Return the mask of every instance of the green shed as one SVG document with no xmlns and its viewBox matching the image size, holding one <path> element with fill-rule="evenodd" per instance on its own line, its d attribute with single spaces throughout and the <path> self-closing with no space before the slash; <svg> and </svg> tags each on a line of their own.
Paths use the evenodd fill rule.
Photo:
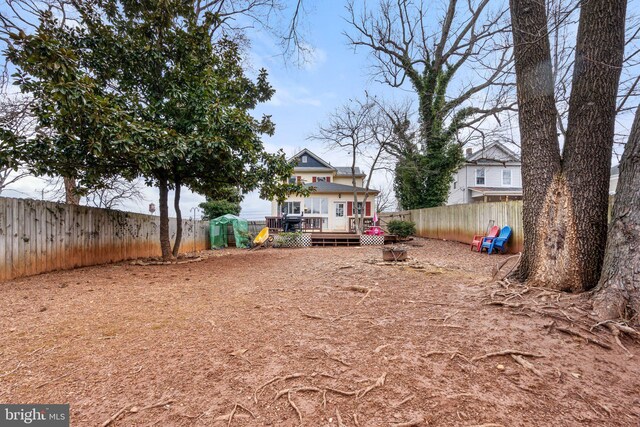
<svg viewBox="0 0 640 427">
<path fill-rule="evenodd" d="M 249 247 L 248 221 L 232 214 L 227 214 L 210 220 L 210 228 L 211 248 L 222 248 L 228 246 L 228 226 L 232 224 L 236 247 L 240 248 Z"/>
</svg>

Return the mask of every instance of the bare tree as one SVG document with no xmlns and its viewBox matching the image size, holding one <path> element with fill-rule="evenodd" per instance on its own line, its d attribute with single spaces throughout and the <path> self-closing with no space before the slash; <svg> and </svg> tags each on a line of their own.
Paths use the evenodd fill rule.
<svg viewBox="0 0 640 427">
<path fill-rule="evenodd" d="M 511 68 L 512 62 L 506 6 L 497 7 L 488 0 L 461 2 L 449 0 L 443 15 L 436 19 L 426 9 L 422 1 L 402 0 L 380 0 L 376 11 L 368 10 L 365 5 L 360 12 L 353 1 L 348 3 L 347 11 L 352 30 L 347 36 L 354 48 L 364 47 L 374 58 L 372 73 L 375 79 L 396 88 L 410 86 L 418 97 L 419 143 L 414 157 L 397 160 L 403 171 L 419 169 L 419 179 L 401 181 L 396 174 L 396 191 L 403 200 L 403 208 L 415 208 L 439 205 L 445 200 L 452 172 L 458 168 L 462 160 L 459 144 L 467 142 L 467 138 L 459 138 L 459 132 L 480 129 L 489 118 L 496 117 L 502 112 L 515 109 Z M 403 197 L 412 193 L 424 193 L 421 198 Z"/>
<path fill-rule="evenodd" d="M 393 87 L 401 87 L 408 83 L 414 88 L 419 100 L 419 114 L 423 137 L 428 139 L 447 118 L 449 127 L 455 131 L 503 111 L 514 108 L 511 89 L 514 85 L 510 80 L 511 52 L 508 34 L 507 8 L 490 9 L 488 0 L 459 4 L 457 0 L 450 0 L 444 15 L 437 21 L 427 14 L 422 2 L 381 0 L 376 13 L 365 9 L 358 15 L 354 1 L 347 4 L 348 20 L 354 31 L 346 36 L 353 47 L 366 47 L 374 56 L 373 74 L 376 79 Z M 464 76 L 465 70 L 474 72 L 477 77 Z"/>
<path fill-rule="evenodd" d="M 82 204 L 95 207 L 109 209 L 115 209 L 122 206 L 125 201 L 140 203 L 147 202 L 141 190 L 144 184 L 140 179 L 130 181 L 124 178 L 117 176 L 113 176 L 104 179 L 100 186 L 89 189 L 75 188 L 72 192 L 78 200 L 70 204 Z M 69 203 L 68 179 L 60 177 L 48 179 L 45 186 L 42 190 L 43 198 L 53 201 Z"/>
<path fill-rule="evenodd" d="M 325 142 L 331 148 L 344 150 L 351 156 L 351 164 L 355 226 L 357 234 L 362 232 L 366 203 L 371 191 L 371 181 L 374 173 L 382 168 L 386 146 L 393 139 L 393 131 L 376 101 L 367 97 L 364 101 L 354 100 L 347 103 L 331 114 L 326 125 L 320 127 L 318 133 L 310 138 Z M 358 162 L 367 163 L 368 171 L 364 185 L 364 191 L 358 189 L 356 174 L 356 166 Z M 361 211 L 356 208 L 361 201 L 363 207 Z M 358 192 L 363 193 L 363 198 L 359 201 Z"/>
<path fill-rule="evenodd" d="M 555 102 L 557 111 L 557 123 L 560 145 L 562 146 L 567 135 L 567 128 L 572 81 L 576 56 L 575 49 L 574 36 L 578 28 L 581 1 L 577 0 L 548 0 L 546 4 L 548 32 L 550 43 L 552 70 L 554 85 Z M 640 98 L 640 16 L 637 11 L 640 4 L 639 0 L 631 0 L 628 7 L 628 11 L 625 21 L 625 51 L 618 90 L 616 109 L 616 133 L 614 143 L 614 155 L 619 160 L 620 153 L 619 148 L 623 146 L 629 136 L 630 126 L 633 120 L 634 107 Z"/>
<path fill-rule="evenodd" d="M 380 188 L 379 192 L 376 198 L 376 207 L 378 212 L 391 211 L 395 209 L 395 204 L 394 195 L 391 189 L 387 186 Z"/>
</svg>

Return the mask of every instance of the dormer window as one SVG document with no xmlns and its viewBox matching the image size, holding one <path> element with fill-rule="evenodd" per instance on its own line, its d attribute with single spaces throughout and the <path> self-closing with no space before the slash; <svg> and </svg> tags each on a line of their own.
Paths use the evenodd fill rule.
<svg viewBox="0 0 640 427">
<path fill-rule="evenodd" d="M 308 157 L 307 155 L 303 155 L 301 159 L 301 162 L 306 164 L 308 161 Z"/>
</svg>

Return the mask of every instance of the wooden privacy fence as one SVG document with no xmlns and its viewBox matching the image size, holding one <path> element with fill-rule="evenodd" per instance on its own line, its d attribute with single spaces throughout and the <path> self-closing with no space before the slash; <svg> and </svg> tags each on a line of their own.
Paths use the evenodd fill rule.
<svg viewBox="0 0 640 427">
<path fill-rule="evenodd" d="M 4 280 L 56 270 L 114 262 L 142 257 L 161 256 L 159 241 L 159 217 L 155 216 L 103 209 L 41 201 L 0 197 L 0 280 Z M 187 252 L 209 248 L 209 221 L 183 220 L 183 237 L 180 252 Z M 176 220 L 172 218 L 170 222 L 170 235 L 173 243 L 176 230 Z"/>
<path fill-rule="evenodd" d="M 510 252 L 518 252 L 523 251 L 522 201 L 511 201 L 507 202 L 481 203 L 454 205 L 390 213 L 383 213 L 379 216 L 384 223 L 394 219 L 410 220 L 416 224 L 417 234 L 422 237 L 451 240 L 469 244 L 475 234 L 485 234 L 490 220 L 495 221 L 495 225 L 502 226 L 508 225 L 514 230 L 508 246 Z"/>
</svg>

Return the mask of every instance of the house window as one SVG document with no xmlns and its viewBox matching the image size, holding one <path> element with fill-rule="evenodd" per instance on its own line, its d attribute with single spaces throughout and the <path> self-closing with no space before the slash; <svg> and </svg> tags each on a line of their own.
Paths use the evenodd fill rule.
<svg viewBox="0 0 640 427">
<path fill-rule="evenodd" d="M 289 183 L 291 184 L 295 184 L 297 181 L 297 177 L 295 176 L 291 176 L 289 179 Z"/>
<path fill-rule="evenodd" d="M 329 179 L 331 178 L 324 176 L 317 176 L 316 178 L 315 176 L 315 181 L 318 182 L 329 182 Z"/>
<path fill-rule="evenodd" d="M 305 213 L 320 215 L 328 215 L 328 198 L 306 198 L 304 204 L 305 205 L 304 210 Z"/>
<path fill-rule="evenodd" d="M 502 170 L 502 186 L 511 186 L 512 184 L 512 177 L 511 170 L 509 169 L 506 169 Z"/>
<path fill-rule="evenodd" d="M 288 201 L 283 204 L 282 209 L 282 213 L 285 214 L 300 214 L 301 212 L 301 202 L 299 201 Z"/>
<path fill-rule="evenodd" d="M 305 155 L 303 155 L 302 158 L 302 163 L 307 163 L 308 161 L 308 157 Z"/>
<path fill-rule="evenodd" d="M 358 215 L 362 215 L 363 213 L 363 202 L 358 202 L 356 211 Z"/>
<path fill-rule="evenodd" d="M 457 188 L 457 180 L 455 177 L 452 183 L 452 188 L 455 189 Z"/>
<path fill-rule="evenodd" d="M 476 185 L 485 185 L 485 169 L 483 168 L 477 168 L 475 172 L 475 181 Z"/>
</svg>

